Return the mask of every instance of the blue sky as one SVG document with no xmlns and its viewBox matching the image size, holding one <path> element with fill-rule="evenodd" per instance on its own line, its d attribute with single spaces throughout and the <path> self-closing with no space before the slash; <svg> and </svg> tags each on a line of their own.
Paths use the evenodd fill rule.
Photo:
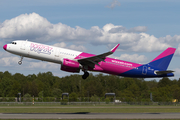
<svg viewBox="0 0 180 120">
<path fill-rule="evenodd" d="M 179 14 L 180 8 L 180 0 L 97 0 L 68 0 L 64 1 L 56 0 L 15 0 L 0 0 L 0 44 L 1 46 L 13 40 L 20 39 L 28 39 L 28 40 L 72 49 L 91 53 L 98 54 L 108 51 L 115 45 L 119 43 L 121 44 L 116 52 L 112 57 L 139 63 L 146 63 L 150 61 L 158 55 L 168 47 L 173 47 L 178 48 L 169 67 L 169 69 L 175 70 L 176 79 L 180 78 L 180 64 L 179 66 L 180 46 L 179 42 L 180 40 L 180 18 Z M 0 52 L 1 57 L 0 66 L 1 66 L 0 70 L 3 71 L 9 70 L 13 74 L 17 72 L 25 74 L 36 74 L 40 72 L 52 71 L 54 75 L 62 76 L 71 74 L 59 70 L 60 66 L 58 65 L 25 58 L 21 66 L 16 65 L 20 58 L 19 57 L 8 53 L 1 49 Z"/>
</svg>

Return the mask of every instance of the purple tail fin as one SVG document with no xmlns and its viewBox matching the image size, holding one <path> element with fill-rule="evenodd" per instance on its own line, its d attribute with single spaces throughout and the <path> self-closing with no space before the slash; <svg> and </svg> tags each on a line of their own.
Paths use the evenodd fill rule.
<svg viewBox="0 0 180 120">
<path fill-rule="evenodd" d="M 168 47 L 170 48 L 168 48 L 158 56 L 149 63 L 149 65 L 154 66 L 161 70 L 167 70 L 167 69 L 172 58 L 176 49 L 174 48 Z"/>
</svg>

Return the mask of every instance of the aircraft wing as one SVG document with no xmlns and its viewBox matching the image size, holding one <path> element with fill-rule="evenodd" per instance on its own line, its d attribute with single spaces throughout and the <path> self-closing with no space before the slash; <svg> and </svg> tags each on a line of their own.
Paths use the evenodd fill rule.
<svg viewBox="0 0 180 120">
<path fill-rule="evenodd" d="M 111 50 L 111 51 L 98 55 L 97 55 L 90 57 L 79 59 L 77 60 L 80 64 L 84 66 L 88 66 L 92 68 L 94 68 L 95 64 L 99 66 L 99 64 L 98 63 L 105 60 L 106 56 L 113 54 L 116 50 L 120 44 L 118 44 L 112 49 Z"/>
<path fill-rule="evenodd" d="M 169 70 L 165 71 L 156 71 L 157 76 L 158 75 L 162 75 L 170 73 L 173 73 L 175 71 Z"/>
</svg>

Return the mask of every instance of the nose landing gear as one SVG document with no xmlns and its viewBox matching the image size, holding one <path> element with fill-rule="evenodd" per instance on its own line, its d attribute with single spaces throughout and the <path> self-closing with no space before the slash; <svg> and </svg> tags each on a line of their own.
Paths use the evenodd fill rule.
<svg viewBox="0 0 180 120">
<path fill-rule="evenodd" d="M 21 56 L 21 60 L 17 63 L 20 65 L 22 64 L 23 56 Z"/>
</svg>

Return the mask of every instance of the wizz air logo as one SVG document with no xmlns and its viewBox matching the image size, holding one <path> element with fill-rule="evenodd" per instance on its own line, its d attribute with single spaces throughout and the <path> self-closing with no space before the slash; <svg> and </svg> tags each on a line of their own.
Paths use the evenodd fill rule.
<svg viewBox="0 0 180 120">
<path fill-rule="evenodd" d="M 30 48 L 30 50 L 38 53 L 39 55 L 41 53 L 50 55 L 52 51 L 53 48 L 51 47 L 39 44 L 37 44 L 31 43 Z"/>
</svg>

